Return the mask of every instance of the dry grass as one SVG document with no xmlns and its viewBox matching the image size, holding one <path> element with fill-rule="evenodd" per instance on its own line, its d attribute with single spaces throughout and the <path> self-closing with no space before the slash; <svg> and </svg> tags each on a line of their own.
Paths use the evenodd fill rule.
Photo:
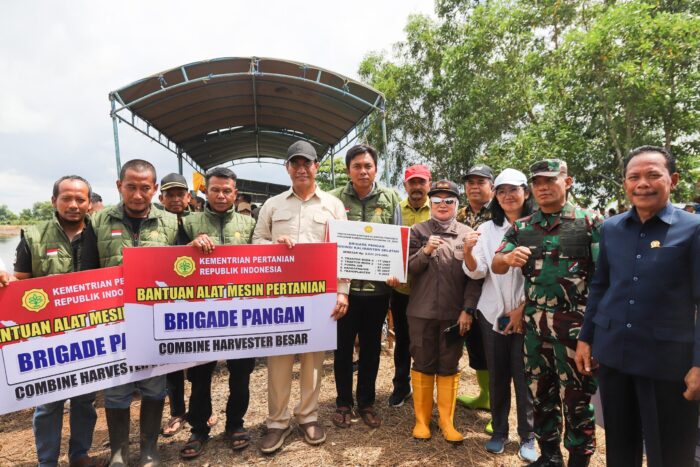
<svg viewBox="0 0 700 467">
<path fill-rule="evenodd" d="M 255 446 L 263 434 L 267 412 L 266 393 L 266 369 L 261 360 L 251 378 L 251 401 L 246 420 L 247 427 L 251 430 L 253 446 L 241 452 L 233 452 L 222 438 L 225 418 L 224 408 L 228 391 L 225 366 L 215 373 L 213 387 L 214 409 L 220 421 L 212 430 L 213 438 L 199 458 L 189 461 L 179 459 L 179 449 L 189 436 L 187 427 L 173 438 L 161 438 L 160 449 L 164 465 L 170 466 L 247 465 L 283 465 L 306 466 L 335 465 L 395 465 L 408 466 L 431 465 L 488 466 L 521 466 L 525 464 L 517 457 L 517 441 L 508 445 L 503 455 L 488 454 L 483 447 L 490 437 L 482 431 L 489 418 L 489 414 L 457 408 L 455 425 L 466 437 L 463 445 L 453 446 L 444 441 L 437 429 L 433 430 L 433 439 L 429 441 L 416 441 L 410 436 L 414 421 L 412 403 L 396 409 L 388 407 L 387 401 L 392 388 L 393 362 L 389 354 L 383 354 L 377 385 L 377 408 L 384 419 L 382 428 L 371 430 L 360 421 L 345 431 L 332 426 L 330 418 L 335 409 L 335 391 L 332 366 L 332 354 L 329 353 L 324 364 L 324 377 L 320 400 L 320 419 L 327 431 L 327 443 L 317 447 L 308 446 L 296 432 L 289 437 L 283 447 L 277 454 L 270 456 L 261 454 Z M 31 423 L 32 410 L 0 416 L 0 465 L 37 465 Z M 108 438 L 102 405 L 98 399 L 98 418 L 91 455 L 108 456 L 107 442 Z M 136 463 L 138 452 L 138 413 L 139 401 L 132 403 L 132 461 Z M 477 387 L 473 371 L 466 369 L 460 387 L 461 392 L 475 393 Z M 604 437 L 602 429 L 598 428 L 597 433 L 599 448 L 592 461 L 591 466 L 604 466 Z M 64 430 L 61 463 L 67 464 L 68 420 L 64 418 Z M 511 414 L 511 436 L 517 438 L 514 405 Z M 292 407 L 298 399 L 298 385 L 294 382 L 291 403 Z M 166 405 L 165 420 L 169 413 Z M 466 368 L 466 358 L 461 363 Z"/>
</svg>

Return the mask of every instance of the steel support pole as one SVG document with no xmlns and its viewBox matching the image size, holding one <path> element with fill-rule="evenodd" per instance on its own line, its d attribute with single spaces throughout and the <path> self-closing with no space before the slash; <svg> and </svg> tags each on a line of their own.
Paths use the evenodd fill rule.
<svg viewBox="0 0 700 467">
<path fill-rule="evenodd" d="M 385 113 L 386 112 L 382 111 L 382 116 L 381 123 L 382 133 L 384 148 L 384 161 L 385 165 L 384 176 L 384 182 L 388 187 L 390 182 L 389 175 L 389 165 L 388 146 L 388 142 L 386 124 L 386 120 Z"/>
<path fill-rule="evenodd" d="M 332 153 L 330 157 L 331 170 L 331 174 L 332 184 L 333 188 L 336 188 L 335 166 L 334 161 L 334 156 Z"/>
<path fill-rule="evenodd" d="M 178 173 L 181 175 L 183 175 L 183 160 L 182 151 L 180 150 L 179 149 L 177 154 L 178 164 Z"/>
<path fill-rule="evenodd" d="M 111 114 L 113 122 L 113 131 L 115 150 L 116 165 L 117 171 L 117 176 L 121 171 L 120 148 L 119 144 L 118 125 L 118 121 L 115 112 L 115 102 L 114 98 L 110 96 L 111 106 L 112 112 Z"/>
</svg>

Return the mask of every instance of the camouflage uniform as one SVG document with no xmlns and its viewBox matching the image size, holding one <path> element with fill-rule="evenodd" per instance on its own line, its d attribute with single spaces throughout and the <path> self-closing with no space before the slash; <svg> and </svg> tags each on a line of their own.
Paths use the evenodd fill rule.
<svg viewBox="0 0 700 467">
<path fill-rule="evenodd" d="M 566 425 L 564 445 L 573 454 L 587 456 L 595 451 L 595 425 L 593 408 L 589 401 L 597 387 L 596 380 L 578 373 L 574 360 L 577 338 L 581 328 L 586 304 L 588 283 L 592 278 L 598 254 L 599 230 L 602 220 L 598 214 L 575 206 L 567 202 L 559 213 L 546 214 L 539 210 L 527 217 L 516 221 L 505 237 L 497 252 L 507 253 L 519 246 L 527 246 L 533 252 L 524 268 L 526 301 L 525 313 L 525 368 L 527 380 L 534 398 L 534 431 L 540 443 L 558 448 L 561 439 L 562 401 Z"/>
<path fill-rule="evenodd" d="M 460 209 L 457 214 L 456 220 L 461 223 L 465 224 L 475 230 L 482 224 L 487 221 L 491 220 L 491 212 L 489 208 L 489 202 L 485 205 L 477 212 L 473 212 L 471 205 L 467 202 L 466 206 Z"/>
</svg>

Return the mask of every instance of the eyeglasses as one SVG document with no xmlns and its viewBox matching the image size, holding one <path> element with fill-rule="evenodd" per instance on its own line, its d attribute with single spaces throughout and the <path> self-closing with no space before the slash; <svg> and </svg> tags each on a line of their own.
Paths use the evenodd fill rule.
<svg viewBox="0 0 700 467">
<path fill-rule="evenodd" d="M 456 198 L 443 198 L 434 196 L 430 198 L 431 203 L 436 204 L 444 203 L 449 206 L 454 204 L 458 202 Z"/>
<path fill-rule="evenodd" d="M 516 187 L 514 188 L 507 188 L 509 189 L 503 188 L 498 188 L 496 191 L 496 196 L 504 196 L 516 194 L 520 189 L 520 187 Z"/>
</svg>

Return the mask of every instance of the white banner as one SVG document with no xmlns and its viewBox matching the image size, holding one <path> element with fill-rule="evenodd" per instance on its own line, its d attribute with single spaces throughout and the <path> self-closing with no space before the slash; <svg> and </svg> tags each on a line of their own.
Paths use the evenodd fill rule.
<svg viewBox="0 0 700 467">
<path fill-rule="evenodd" d="M 239 298 L 193 302 L 180 301 L 171 303 L 157 303 L 153 305 L 125 304 L 125 313 L 130 345 L 129 364 L 154 364 L 170 362 L 196 362 L 302 353 L 330 350 L 336 349 L 336 322 L 330 317 L 336 302 L 336 292 L 310 296 L 280 297 L 257 299 L 243 299 Z"/>
<path fill-rule="evenodd" d="M 389 276 L 393 276 L 403 283 L 407 282 L 408 250 L 408 239 L 411 228 L 396 225 L 337 220 L 329 220 L 328 225 L 328 240 L 337 244 L 338 253 L 337 272 L 339 278 L 379 281 L 385 281 Z"/>
<path fill-rule="evenodd" d="M 6 413 L 76 396 L 167 373 L 192 366 L 188 364 L 157 366 L 134 366 L 127 363 L 126 353 L 125 324 L 121 322 L 78 331 L 72 331 L 48 337 L 37 337 L 0 349 L 0 368 L 6 379 L 0 390 L 0 413 Z"/>
</svg>

